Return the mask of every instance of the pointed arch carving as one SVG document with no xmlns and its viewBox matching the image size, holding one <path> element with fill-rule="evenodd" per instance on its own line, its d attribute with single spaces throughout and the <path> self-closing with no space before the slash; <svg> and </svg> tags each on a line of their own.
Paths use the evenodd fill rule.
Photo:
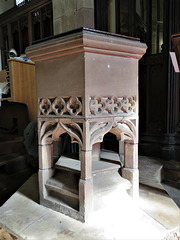
<svg viewBox="0 0 180 240">
<path fill-rule="evenodd" d="M 40 131 L 39 135 L 40 137 L 39 141 L 40 145 L 45 145 L 50 144 L 54 141 L 57 141 L 59 138 L 63 133 L 67 133 L 69 134 L 71 138 L 71 142 L 80 144 L 81 147 L 83 142 L 82 137 L 82 128 L 81 124 L 69 121 L 65 119 L 63 120 L 55 120 L 57 119 L 50 121 L 41 121 L 40 124 Z"/>
<path fill-rule="evenodd" d="M 88 140 L 90 148 L 91 148 L 93 144 L 103 141 L 103 138 L 106 133 L 110 132 L 116 136 L 118 141 L 138 142 L 137 141 L 136 127 L 132 121 L 127 119 L 120 119 L 109 118 L 105 119 L 101 119 L 94 121 L 90 121 L 89 128 L 89 134 L 90 138 Z M 40 121 L 39 140 L 40 145 L 45 145 L 50 144 L 54 141 L 60 140 L 58 139 L 63 133 L 67 133 L 70 135 L 72 143 L 78 143 L 82 148 L 83 142 L 83 124 L 81 123 L 66 119 L 55 119 L 50 121 Z"/>
<path fill-rule="evenodd" d="M 82 137 L 82 133 L 83 134 L 81 126 L 77 123 L 74 122 L 72 123 L 67 124 L 62 122 L 61 120 L 59 123 L 60 125 L 64 130 L 66 132 L 70 135 L 71 139 L 72 144 L 73 143 L 77 143 L 80 144 L 81 147 L 83 143 Z"/>
<path fill-rule="evenodd" d="M 125 119 L 117 120 L 108 119 L 104 121 L 100 120 L 95 122 L 91 122 L 90 127 L 90 146 L 92 147 L 93 144 L 104 141 L 103 140 L 103 138 L 106 133 L 110 132 L 116 135 L 118 141 L 122 141 L 135 142 L 137 141 L 136 131 L 136 127 L 132 121 L 130 120 L 123 120 Z"/>
<path fill-rule="evenodd" d="M 113 121 L 112 120 L 110 121 L 100 121 L 92 123 L 91 122 L 90 129 L 90 146 L 91 146 L 96 143 L 104 141 L 103 140 L 103 138 L 105 134 L 109 132 L 113 125 Z"/>
<path fill-rule="evenodd" d="M 122 120 L 118 121 L 115 121 L 113 126 L 111 130 L 109 131 L 112 133 L 116 135 L 118 141 L 124 141 L 133 142 L 137 142 L 136 126 L 134 124 L 131 120 Z"/>
<path fill-rule="evenodd" d="M 44 145 L 51 144 L 53 140 L 52 137 L 52 135 L 54 131 L 57 128 L 58 122 L 59 121 L 53 120 L 49 121 L 40 121 L 39 132 L 39 143 L 40 145 Z"/>
</svg>

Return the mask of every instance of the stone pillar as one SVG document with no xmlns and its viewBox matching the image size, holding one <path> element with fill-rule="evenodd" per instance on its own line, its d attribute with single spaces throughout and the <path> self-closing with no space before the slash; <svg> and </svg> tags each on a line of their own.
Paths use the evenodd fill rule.
<svg viewBox="0 0 180 240">
<path fill-rule="evenodd" d="M 84 131 L 83 138 L 83 144 L 81 149 L 80 150 L 81 170 L 81 172 L 79 184 L 79 197 L 80 201 L 79 202 L 80 209 L 80 214 L 84 222 L 92 212 L 93 210 L 93 188 L 92 169 L 92 147 L 89 143 L 89 139 L 90 135 L 89 130 L 89 123 L 88 121 L 84 121 L 83 127 Z"/>
<path fill-rule="evenodd" d="M 53 144 L 48 144 L 50 145 L 39 145 L 39 188 L 40 198 L 40 202 L 41 204 L 42 200 L 48 196 L 48 191 L 45 186 L 45 182 L 46 183 L 48 179 L 52 177 L 54 173 L 53 164 Z"/>
<path fill-rule="evenodd" d="M 138 169 L 126 168 L 122 168 L 121 173 L 123 178 L 124 178 L 130 181 L 132 185 L 132 186 L 129 191 L 130 197 L 131 195 L 134 199 L 138 199 L 139 195 L 139 171 Z"/>
<path fill-rule="evenodd" d="M 124 145 L 124 167 L 127 168 L 137 169 L 138 167 L 138 143 L 125 142 Z"/>
<path fill-rule="evenodd" d="M 65 0 L 67 1 L 61 0 L 52 0 L 53 8 L 53 19 L 54 35 L 72 30 L 76 28 L 85 27 L 90 28 L 94 28 L 94 0 Z"/>
<path fill-rule="evenodd" d="M 138 145 L 137 143 L 133 143 L 125 142 L 124 145 L 124 166 L 122 169 L 122 176 L 130 181 L 132 185 L 131 189 L 129 191 L 130 195 L 134 198 L 138 198 L 139 194 L 139 179 L 138 160 Z"/>
</svg>

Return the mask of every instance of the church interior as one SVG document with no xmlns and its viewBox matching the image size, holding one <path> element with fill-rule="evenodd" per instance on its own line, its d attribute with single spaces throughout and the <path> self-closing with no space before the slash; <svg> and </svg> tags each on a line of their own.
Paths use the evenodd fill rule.
<svg viewBox="0 0 180 240">
<path fill-rule="evenodd" d="M 25 239 L 29 240 L 88 239 L 175 240 L 180 239 L 180 93 L 180 0 L 1 0 L 0 5 L 0 240 L 16 240 Z"/>
</svg>

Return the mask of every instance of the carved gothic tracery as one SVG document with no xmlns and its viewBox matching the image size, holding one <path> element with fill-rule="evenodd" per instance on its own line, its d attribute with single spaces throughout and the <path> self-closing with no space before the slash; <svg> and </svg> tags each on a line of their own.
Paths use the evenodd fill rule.
<svg viewBox="0 0 180 240">
<path fill-rule="evenodd" d="M 40 121 L 40 143 L 41 145 L 50 144 L 54 141 L 60 140 L 59 139 L 59 138 L 63 133 L 67 133 L 69 134 L 71 138 L 71 142 L 75 142 L 82 146 L 82 141 L 83 143 L 82 136 L 83 132 L 82 131 L 82 124 L 77 123 L 66 120 L 67 119 L 57 120 L 59 119 L 51 121 Z"/>
<path fill-rule="evenodd" d="M 103 140 L 104 135 L 109 132 L 110 132 L 117 136 L 116 137 L 118 141 L 123 141 L 136 142 L 137 140 L 136 132 L 136 128 L 132 121 L 123 119 L 121 120 L 114 120 L 110 119 L 108 120 L 102 121 L 97 121 L 90 124 L 90 144 L 92 145 L 98 142 L 102 142 Z"/>
<path fill-rule="evenodd" d="M 71 137 L 71 142 L 74 143 L 78 143 L 81 147 L 83 143 L 82 136 L 83 134 L 82 129 L 80 125 L 74 122 L 75 123 L 65 124 L 61 121 L 59 122 L 61 126 Z"/>
<path fill-rule="evenodd" d="M 132 121 L 130 120 L 119 120 L 121 121 L 116 121 L 113 126 L 111 130 L 109 131 L 114 134 L 115 134 L 118 141 L 124 141 L 135 142 L 133 143 L 137 142 L 136 129 L 136 128 Z"/>
<path fill-rule="evenodd" d="M 90 124 L 90 144 L 91 146 L 96 143 L 104 141 L 103 140 L 103 138 L 105 134 L 109 132 L 113 125 L 113 121 L 100 121 L 95 122 L 94 124 L 94 122 Z"/>
<path fill-rule="evenodd" d="M 125 97 L 127 96 L 121 97 L 116 97 L 112 96 L 108 97 L 95 96 L 91 96 L 89 99 L 89 104 L 90 114 L 94 115 L 109 114 L 127 115 L 134 114 L 136 110 L 136 98 L 132 96 L 133 97 Z"/>
<path fill-rule="evenodd" d="M 120 116 L 133 115 L 136 111 L 136 97 L 112 97 L 114 96 L 106 97 L 94 96 L 89 98 L 89 105 L 90 115 L 111 115 L 116 114 Z M 50 115 L 61 116 L 66 115 L 75 116 L 82 115 L 82 98 L 77 96 L 65 97 L 57 96 L 59 97 L 51 98 L 40 98 L 39 101 L 39 115 L 46 115 L 46 116 Z"/>
<path fill-rule="evenodd" d="M 65 115 L 69 115 L 73 116 L 82 115 L 82 101 L 81 97 L 72 96 L 70 97 L 61 97 L 59 96 L 55 98 L 40 98 L 39 101 L 39 115 L 47 115 L 45 116 L 51 115 L 60 116 Z"/>
<path fill-rule="evenodd" d="M 136 142 L 137 140 L 136 132 L 136 128 L 132 121 L 124 119 L 119 120 L 119 119 L 108 118 L 103 120 L 96 120 L 90 121 L 88 133 L 89 132 L 89 136 L 88 144 L 90 148 L 96 143 L 103 141 L 103 138 L 106 133 L 110 132 L 116 135 L 118 141 L 123 141 Z M 83 124 L 79 122 L 72 121 L 67 119 L 55 119 L 51 121 L 40 121 L 40 129 L 39 133 L 40 139 L 40 145 L 50 144 L 54 141 L 58 141 L 60 136 L 64 133 L 70 134 L 72 144 L 73 143 L 78 143 L 82 148 L 83 144 Z"/>
</svg>

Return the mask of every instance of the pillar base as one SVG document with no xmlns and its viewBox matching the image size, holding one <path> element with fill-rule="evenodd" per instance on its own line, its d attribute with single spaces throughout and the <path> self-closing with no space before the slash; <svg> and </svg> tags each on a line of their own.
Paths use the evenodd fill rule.
<svg viewBox="0 0 180 240">
<path fill-rule="evenodd" d="M 126 168 L 122 168 L 121 171 L 121 173 L 122 177 L 128 180 L 129 180 L 132 185 L 130 189 L 128 191 L 129 195 L 135 199 L 138 199 L 139 197 L 139 170 L 137 169 Z"/>
</svg>

